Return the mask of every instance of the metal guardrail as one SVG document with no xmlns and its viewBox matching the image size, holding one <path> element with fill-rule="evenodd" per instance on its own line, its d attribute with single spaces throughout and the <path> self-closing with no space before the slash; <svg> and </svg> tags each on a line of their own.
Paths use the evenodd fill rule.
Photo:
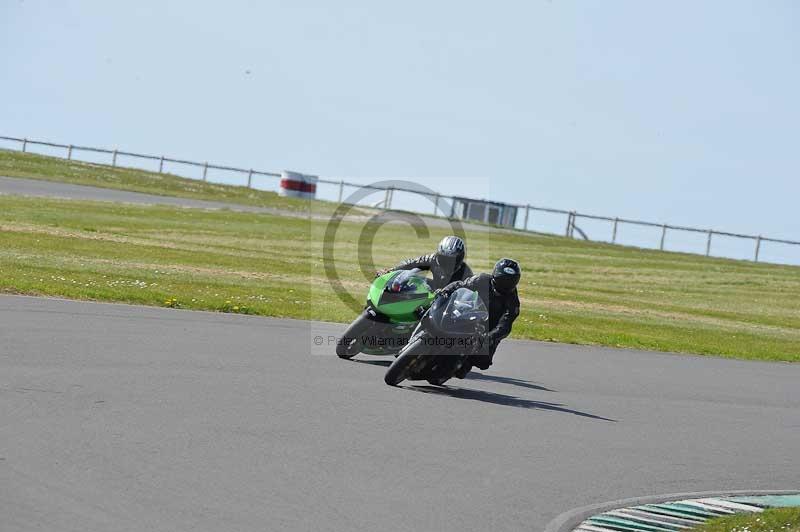
<svg viewBox="0 0 800 532">
<path fill-rule="evenodd" d="M 767 242 L 787 245 L 800 246 L 800 241 L 772 238 L 756 235 L 740 234 L 731 232 L 613 217 L 595 215 L 560 209 L 541 207 L 528 204 L 505 204 L 525 211 L 523 231 L 535 231 L 529 228 L 530 211 L 564 215 L 567 219 L 564 236 L 574 239 L 576 231 L 583 239 L 589 239 L 576 223 L 578 219 L 611 222 L 612 244 L 617 244 L 619 227 L 623 224 L 661 229 L 658 249 L 664 250 L 668 231 L 677 231 L 707 234 L 705 256 L 711 256 L 713 236 L 720 236 L 751 240 L 755 242 L 753 261 L 758 262 L 762 243 Z M 66 150 L 66 159 L 72 160 L 74 152 L 80 151 L 112 155 L 110 166 L 117 167 L 117 160 L 119 156 L 149 160 L 159 162 L 158 172 L 163 174 L 165 162 L 202 168 L 202 181 L 208 181 L 208 169 L 219 170 L 247 174 L 247 187 L 251 189 L 253 176 L 262 176 L 280 178 L 281 173 L 200 162 L 130 152 L 116 149 L 112 150 L 100 148 L 68 144 L 62 144 L 16 137 L 0 136 L 0 140 L 15 142 L 21 144 L 21 151 L 26 152 L 29 145 L 52 147 Z M 348 182 L 343 180 L 334 180 L 319 178 L 318 183 L 338 186 L 338 202 L 343 202 L 345 187 L 366 188 L 385 192 L 385 197 L 382 203 L 385 208 L 390 208 L 394 191 L 430 195 L 410 188 L 396 187 L 385 188 Z M 452 196 L 436 193 L 435 197 L 433 215 L 440 214 L 439 202 L 440 198 L 452 198 Z M 447 217 L 453 213 L 440 213 Z"/>
</svg>

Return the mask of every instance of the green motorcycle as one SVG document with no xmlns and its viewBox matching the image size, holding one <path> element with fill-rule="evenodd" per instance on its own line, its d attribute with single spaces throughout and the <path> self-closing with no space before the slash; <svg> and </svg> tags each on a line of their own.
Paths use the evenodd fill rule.
<svg viewBox="0 0 800 532">
<path fill-rule="evenodd" d="M 379 276 L 371 284 L 364 311 L 350 325 L 337 343 L 336 353 L 340 358 L 349 359 L 359 353 L 378 355 L 395 355 L 406 345 L 422 311 L 428 308 L 434 299 L 434 291 L 430 286 L 429 281 L 419 269 L 393 271 Z"/>
</svg>

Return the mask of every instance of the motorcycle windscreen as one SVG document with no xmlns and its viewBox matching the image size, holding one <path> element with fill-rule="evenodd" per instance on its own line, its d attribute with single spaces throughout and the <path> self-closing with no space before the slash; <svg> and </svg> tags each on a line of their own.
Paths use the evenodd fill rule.
<svg viewBox="0 0 800 532">
<path fill-rule="evenodd" d="M 378 304 L 382 306 L 394 303 L 407 302 L 417 302 L 420 304 L 427 301 L 431 292 L 426 278 L 418 274 L 419 270 L 412 270 L 408 271 L 401 271 L 385 285 L 384 289 L 379 299 Z"/>
<path fill-rule="evenodd" d="M 436 327 L 443 331 L 458 334 L 473 334 L 488 321 L 488 310 L 477 292 L 464 288 L 457 289 L 447 300 L 437 300 L 430 312 Z"/>
</svg>

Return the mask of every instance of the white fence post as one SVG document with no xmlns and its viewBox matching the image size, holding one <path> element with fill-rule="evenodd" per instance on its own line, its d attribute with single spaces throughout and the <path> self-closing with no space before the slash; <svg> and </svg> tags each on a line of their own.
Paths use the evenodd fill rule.
<svg viewBox="0 0 800 532">
<path fill-rule="evenodd" d="M 159 165 L 159 173 L 163 173 L 164 158 L 163 154 L 160 158 Z"/>
<path fill-rule="evenodd" d="M 116 167 L 117 157 L 117 151 L 116 148 L 113 152 L 112 159 L 112 167 Z"/>
<path fill-rule="evenodd" d="M 762 237 L 763 236 L 759 235 L 756 240 L 755 254 L 754 258 L 754 262 L 758 262 L 759 258 L 760 247 L 761 243 Z"/>
<path fill-rule="evenodd" d="M 528 226 L 530 210 L 530 206 L 529 203 L 526 207 L 524 223 L 524 230 L 528 231 Z"/>
<path fill-rule="evenodd" d="M 390 197 L 389 188 L 385 188 L 385 196 L 383 204 L 383 209 L 385 209 L 385 210 L 389 208 Z"/>
<path fill-rule="evenodd" d="M 435 196 L 435 199 L 433 211 L 433 215 L 435 216 L 437 215 L 440 198 L 440 194 L 437 192 Z"/>
<path fill-rule="evenodd" d="M 706 249 L 706 256 L 710 256 L 711 244 L 712 242 L 713 230 L 708 230 L 708 235 Z"/>
<path fill-rule="evenodd" d="M 203 180 L 206 181 L 207 181 L 207 174 L 208 166 L 208 162 L 206 162 L 204 163 L 203 172 Z"/>
<path fill-rule="evenodd" d="M 69 144 L 67 154 L 67 159 L 70 160 L 71 160 L 72 156 L 73 146 Z"/>
<path fill-rule="evenodd" d="M 659 248 L 662 252 L 664 249 L 666 232 L 668 227 L 667 224 L 663 224 L 662 229 L 662 233 L 660 243 L 660 248 Z"/>
<path fill-rule="evenodd" d="M 247 186 L 249 188 L 251 188 L 253 172 L 253 169 L 250 169 L 248 173 Z"/>
<path fill-rule="evenodd" d="M 342 178 L 339 184 L 338 199 L 338 203 L 341 204 L 343 199 L 344 186 L 344 182 Z"/>
<path fill-rule="evenodd" d="M 22 150 L 21 150 L 23 153 L 26 152 L 27 144 L 27 138 L 24 138 L 22 142 Z"/>
</svg>

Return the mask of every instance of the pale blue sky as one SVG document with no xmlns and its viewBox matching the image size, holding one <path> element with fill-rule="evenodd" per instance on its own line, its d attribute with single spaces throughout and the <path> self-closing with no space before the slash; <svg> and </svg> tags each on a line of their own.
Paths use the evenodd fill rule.
<svg viewBox="0 0 800 532">
<path fill-rule="evenodd" d="M 375 178 L 413 178 L 442 191 L 619 216 L 800 239 L 797 204 L 800 193 L 800 3 L 789 1 L 642 1 L 410 2 L 217 2 L 140 0 L 135 2 L 4 0 L 0 6 L 1 70 L 0 134 L 113 147 L 274 170 L 286 168 L 332 177 L 366 181 Z"/>
</svg>

